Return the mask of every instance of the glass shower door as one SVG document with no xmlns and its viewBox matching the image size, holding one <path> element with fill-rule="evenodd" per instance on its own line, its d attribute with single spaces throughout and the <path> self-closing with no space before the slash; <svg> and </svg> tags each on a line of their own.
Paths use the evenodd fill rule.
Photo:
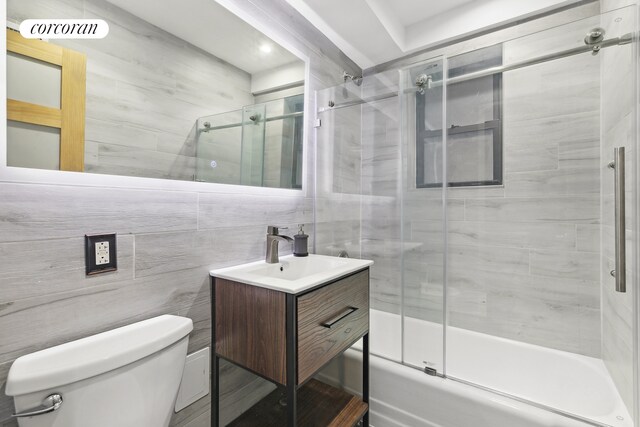
<svg viewBox="0 0 640 427">
<path fill-rule="evenodd" d="M 445 124 L 444 103 L 446 86 L 433 84 L 436 80 L 441 82 L 446 63 L 443 58 L 436 58 L 402 71 L 401 100 L 404 133 L 401 148 L 405 159 L 403 183 L 401 192 L 402 206 L 402 235 L 405 248 L 402 260 L 402 348 L 403 363 L 424 370 L 431 375 L 443 375 L 445 371 L 444 349 L 446 316 L 444 309 L 446 295 L 444 291 L 446 268 L 445 257 L 446 217 L 460 213 L 460 206 L 444 206 L 446 183 L 446 133 L 441 132 Z"/>
<path fill-rule="evenodd" d="M 242 185 L 263 186 L 264 155 L 265 153 L 265 126 L 266 104 L 256 104 L 244 107 L 242 111 L 242 131 L 240 177 L 240 182 Z"/>
<path fill-rule="evenodd" d="M 596 425 L 630 426 L 638 397 L 633 395 L 637 359 L 635 294 L 637 288 L 636 255 L 636 46 L 630 39 L 636 28 L 635 8 L 625 8 L 446 59 L 447 80 L 433 76 L 431 87 L 445 86 L 445 148 L 447 192 L 445 295 L 445 376 L 493 390 Z M 623 244 L 626 249 L 626 293 L 616 292 L 616 260 L 619 267 Z M 609 168 L 617 147 L 626 149 L 626 192 L 620 191 L 621 163 Z M 438 162 L 441 154 L 425 150 L 422 155 L 425 164 Z M 626 197 L 626 230 L 621 230 L 624 213 L 616 217 L 615 210 Z M 616 227 L 622 240 L 616 246 Z"/>
</svg>

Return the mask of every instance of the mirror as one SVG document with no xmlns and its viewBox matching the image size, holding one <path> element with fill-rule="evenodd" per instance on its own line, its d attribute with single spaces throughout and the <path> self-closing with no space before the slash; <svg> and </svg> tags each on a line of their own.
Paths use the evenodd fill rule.
<svg viewBox="0 0 640 427">
<path fill-rule="evenodd" d="M 7 0 L 7 158 L 7 166 L 87 172 L 91 173 L 297 189 L 302 188 L 305 62 L 212 0 L 154 1 L 96 0 Z M 109 33 L 103 39 L 25 39 L 16 30 L 24 19 L 102 19 L 109 24 Z"/>
</svg>

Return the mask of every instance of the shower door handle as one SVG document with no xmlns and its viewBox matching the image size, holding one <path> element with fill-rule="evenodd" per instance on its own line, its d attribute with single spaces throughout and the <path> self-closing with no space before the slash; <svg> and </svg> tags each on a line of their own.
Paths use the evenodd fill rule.
<svg viewBox="0 0 640 427">
<path fill-rule="evenodd" d="M 616 147 L 614 150 L 614 159 L 608 166 L 614 170 L 614 198 L 615 206 L 614 210 L 615 222 L 615 270 L 611 270 L 611 274 L 615 279 L 616 292 L 626 292 L 626 236 L 625 213 L 625 147 Z"/>
</svg>

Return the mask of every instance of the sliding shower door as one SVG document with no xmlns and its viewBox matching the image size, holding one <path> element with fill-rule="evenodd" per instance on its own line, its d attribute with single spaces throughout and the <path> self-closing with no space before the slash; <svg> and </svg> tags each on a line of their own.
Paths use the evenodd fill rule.
<svg viewBox="0 0 640 427">
<path fill-rule="evenodd" d="M 625 8 L 445 59 L 446 78 L 426 71 L 429 88 L 414 84 L 416 91 L 445 97 L 444 138 L 433 129 L 424 129 L 441 142 L 430 147 L 428 138 L 418 138 L 416 191 L 428 192 L 441 181 L 434 173 L 445 158 L 447 209 L 444 238 L 445 256 L 445 376 L 508 395 L 597 425 L 630 426 L 638 397 L 634 395 L 634 365 L 637 361 L 635 300 L 637 286 L 636 261 L 636 79 L 635 8 Z M 423 111 L 417 102 L 417 117 L 435 116 L 427 104 Z M 421 261 L 424 269 L 438 251 L 431 251 Z M 616 215 L 626 199 L 626 212 Z M 624 148 L 626 158 L 613 156 Z M 626 275 L 626 292 L 620 292 Z"/>
<path fill-rule="evenodd" d="M 436 375 L 501 394 L 596 426 L 639 427 L 638 416 L 638 196 L 636 7 L 628 7 L 494 45 L 478 40 L 465 40 L 467 52 L 458 45 L 442 48 L 443 55 L 398 69 L 366 77 L 357 85 L 351 82 L 317 92 L 315 242 L 317 253 L 337 255 L 343 253 L 376 261 L 371 270 L 371 353 Z"/>
<path fill-rule="evenodd" d="M 402 205 L 403 252 L 402 299 L 402 359 L 405 364 L 425 370 L 428 374 L 436 375 L 445 373 L 444 343 L 445 307 L 446 262 L 445 258 L 446 216 L 461 214 L 459 206 L 445 206 L 445 191 L 447 187 L 446 160 L 446 137 L 445 95 L 446 85 L 442 84 L 443 71 L 446 67 L 444 58 L 436 58 L 401 72 L 402 83 L 401 100 L 403 124 L 403 135 L 401 147 L 405 161 L 401 195 Z"/>
</svg>

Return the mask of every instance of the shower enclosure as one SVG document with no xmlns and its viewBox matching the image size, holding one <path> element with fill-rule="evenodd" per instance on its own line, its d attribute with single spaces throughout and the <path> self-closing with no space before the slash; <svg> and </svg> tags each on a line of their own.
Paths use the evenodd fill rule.
<svg viewBox="0 0 640 427">
<path fill-rule="evenodd" d="M 470 41 L 439 51 L 433 58 L 365 77 L 361 85 L 345 84 L 317 93 L 317 116 L 322 122 L 317 131 L 317 164 L 316 251 L 322 254 L 342 250 L 376 261 L 371 273 L 372 297 L 372 353 L 439 376 L 504 395 L 589 424 L 603 426 L 638 426 L 638 223 L 637 76 L 636 7 L 627 7 L 495 44 Z M 330 222 L 333 233 L 322 230 Z"/>
</svg>

